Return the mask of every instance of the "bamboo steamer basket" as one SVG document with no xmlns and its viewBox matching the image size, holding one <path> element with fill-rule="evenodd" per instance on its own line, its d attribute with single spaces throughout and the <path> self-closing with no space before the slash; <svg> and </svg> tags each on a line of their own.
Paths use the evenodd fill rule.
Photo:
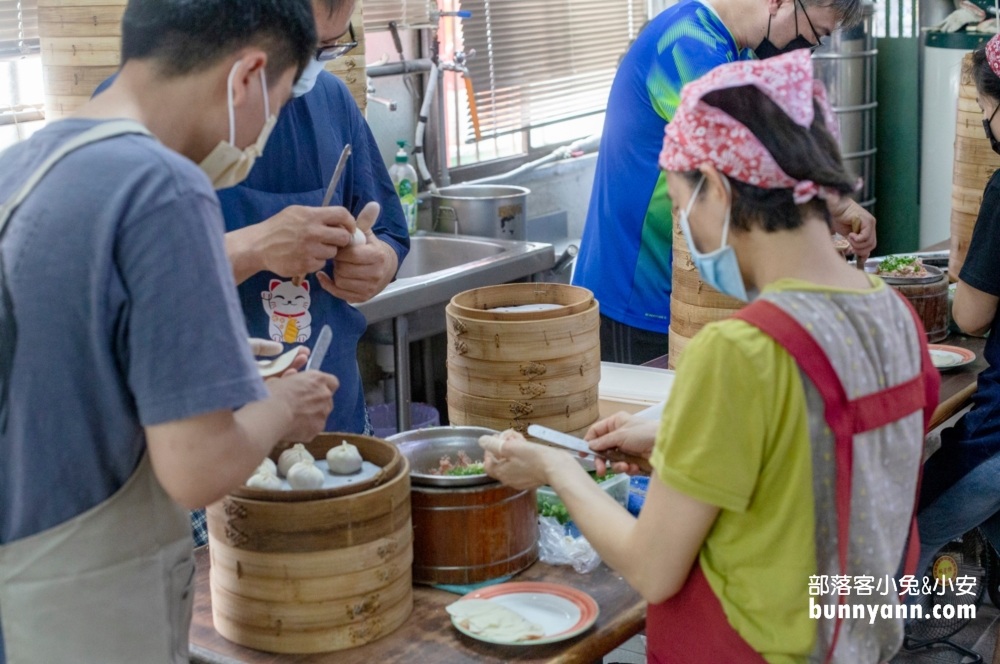
<svg viewBox="0 0 1000 664">
<path fill-rule="evenodd" d="M 723 294 L 707 284 L 702 280 L 691 258 L 683 232 L 679 224 L 675 223 L 673 227 L 673 258 L 670 325 L 668 331 L 668 369 L 675 369 L 684 348 L 697 332 L 708 323 L 728 318 L 746 304 L 742 301 Z"/>
<path fill-rule="evenodd" d="M 222 636 L 240 645 L 274 653 L 315 653 L 346 649 L 367 643 L 391 632 L 404 622 L 412 610 L 412 535 L 409 466 L 397 449 L 383 441 L 366 436 L 324 433 L 305 445 L 317 458 L 344 439 L 358 447 L 364 459 L 395 469 L 380 485 L 350 495 L 299 501 L 261 499 L 232 494 L 207 509 L 211 563 L 210 582 L 214 626 Z"/>
<path fill-rule="evenodd" d="M 600 370 L 599 306 L 590 291 L 578 287 L 555 284 L 510 284 L 473 290 L 456 295 L 446 307 L 448 342 L 448 411 L 451 424 L 482 426 L 498 430 L 512 428 L 523 433 L 530 424 L 540 424 L 565 432 L 584 432 L 599 416 L 598 389 Z M 542 304 L 560 304 L 558 308 L 542 311 L 495 312 L 494 307 Z"/>
<path fill-rule="evenodd" d="M 957 282 L 969 246 L 982 200 L 982 196 L 989 177 L 1000 167 L 1000 156 L 993 152 L 982 126 L 982 115 L 976 100 L 975 84 L 966 72 L 971 63 L 971 53 L 964 57 L 957 105 L 953 177 L 950 246 L 948 278 Z"/>
<path fill-rule="evenodd" d="M 38 0 L 38 23 L 47 119 L 57 119 L 69 115 L 88 101 L 99 83 L 115 72 L 120 64 L 121 21 L 128 0 Z"/>
<path fill-rule="evenodd" d="M 458 294 L 450 301 L 455 313 L 466 318 L 485 320 L 515 321 L 522 320 L 539 320 L 562 317 L 582 312 L 590 308 L 594 299 L 592 293 L 587 289 L 563 284 L 538 282 L 532 283 L 508 284 L 474 289 Z M 561 305 L 556 308 L 547 310 L 514 312 L 510 311 L 499 312 L 493 310 L 499 307 L 508 307 L 535 304 L 546 304 Z"/>
<path fill-rule="evenodd" d="M 449 348 L 447 359 L 449 385 L 466 394 L 496 399 L 532 399 L 553 395 L 568 394 L 581 384 L 591 385 L 599 382 L 601 366 L 600 347 L 596 346 L 580 355 L 553 359 L 543 363 L 531 361 L 517 362 L 494 362 L 469 358 L 455 353 Z"/>
<path fill-rule="evenodd" d="M 415 542 L 413 580 L 418 583 L 465 585 L 495 579 L 517 573 L 534 563 L 538 557 L 538 528 L 535 490 L 516 490 L 497 483 L 459 488 L 412 487 L 412 510 Z"/>
</svg>

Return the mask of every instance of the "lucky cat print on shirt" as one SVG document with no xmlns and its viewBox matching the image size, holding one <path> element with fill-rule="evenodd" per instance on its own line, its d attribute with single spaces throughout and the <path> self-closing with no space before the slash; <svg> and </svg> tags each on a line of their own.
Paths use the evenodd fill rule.
<svg viewBox="0 0 1000 664">
<path fill-rule="evenodd" d="M 302 343 L 310 339 L 312 318 L 308 310 L 311 302 L 309 281 L 304 280 L 298 287 L 291 281 L 283 281 L 273 278 L 269 283 L 269 290 L 262 292 L 263 307 L 269 318 L 269 335 L 272 340 L 287 343 Z"/>
</svg>

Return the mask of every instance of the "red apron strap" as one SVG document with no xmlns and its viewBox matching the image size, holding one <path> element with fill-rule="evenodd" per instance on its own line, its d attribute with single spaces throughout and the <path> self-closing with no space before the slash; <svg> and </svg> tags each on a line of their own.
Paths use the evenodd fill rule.
<svg viewBox="0 0 1000 664">
<path fill-rule="evenodd" d="M 719 600 L 708 583 L 700 566 L 696 563 L 684 585 L 678 593 L 668 600 L 659 604 L 650 604 L 647 609 L 647 655 L 649 664 L 686 664 L 693 661 L 716 662 L 730 664 L 766 664 L 766 660 L 746 642 L 730 624 Z"/>
</svg>

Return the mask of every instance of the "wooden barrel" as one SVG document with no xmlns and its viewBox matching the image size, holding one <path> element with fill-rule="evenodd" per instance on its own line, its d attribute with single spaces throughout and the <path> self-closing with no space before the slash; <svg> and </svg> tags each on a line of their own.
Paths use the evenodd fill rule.
<svg viewBox="0 0 1000 664">
<path fill-rule="evenodd" d="M 532 422 L 577 435 L 586 430 L 599 416 L 598 387 L 600 376 L 599 306 L 588 289 L 558 284 L 511 284 L 467 291 L 456 295 L 446 307 L 448 342 L 448 411 L 451 424 L 481 426 L 499 430 L 512 428 L 523 433 Z M 545 310 L 496 311 L 497 307 L 517 307 L 550 303 L 558 306 Z"/>
<path fill-rule="evenodd" d="M 315 653 L 346 649 L 367 643 L 391 632 L 404 622 L 412 610 L 412 536 L 409 465 L 394 446 L 370 437 L 337 433 L 321 435 L 306 445 L 317 458 L 344 439 L 356 446 L 367 461 L 397 459 L 392 476 L 376 487 L 345 496 L 304 501 L 264 500 L 232 494 L 207 509 L 211 561 L 210 582 L 214 626 L 225 638 L 244 646 L 275 653 Z"/>
<path fill-rule="evenodd" d="M 913 306 L 920 318 L 924 326 L 928 343 L 937 343 L 944 340 L 949 335 L 948 279 L 946 275 L 933 268 L 937 275 L 932 281 L 920 280 L 925 283 L 913 283 L 902 278 L 885 277 L 884 280 L 906 297 Z M 929 265 L 928 270 L 932 269 Z"/>
<path fill-rule="evenodd" d="M 976 101 L 977 95 L 974 82 L 965 72 L 971 63 L 971 53 L 964 56 L 957 107 L 952 197 L 950 250 L 948 275 L 951 280 L 957 280 L 971 239 L 985 187 L 989 178 L 1000 165 L 1000 156 L 993 152 L 982 126 L 982 113 Z"/>
<path fill-rule="evenodd" d="M 116 71 L 120 63 L 121 21 L 128 0 L 38 0 L 38 23 L 47 119 L 57 119 L 70 114 L 85 103 L 92 95 L 98 84 Z"/>
<path fill-rule="evenodd" d="M 414 541 L 413 581 L 418 583 L 463 585 L 481 582 L 517 573 L 534 563 L 538 556 L 538 528 L 535 490 L 520 491 L 495 483 L 461 488 L 437 488 L 418 486 L 412 487 L 412 509 Z"/>
<path fill-rule="evenodd" d="M 691 338 L 707 323 L 725 319 L 744 306 L 744 302 L 721 293 L 704 282 L 701 278 L 691 258 L 683 232 L 676 220 L 673 226 L 673 258 L 671 304 L 671 317 L 668 335 L 669 354 L 668 359 L 668 368 L 674 369 L 683 349 Z"/>
</svg>

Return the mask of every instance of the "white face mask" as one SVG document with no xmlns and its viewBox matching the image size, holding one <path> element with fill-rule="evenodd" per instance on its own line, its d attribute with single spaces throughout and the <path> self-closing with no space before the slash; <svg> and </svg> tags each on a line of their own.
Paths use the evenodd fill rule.
<svg viewBox="0 0 1000 664">
<path fill-rule="evenodd" d="M 215 189 L 225 189 L 236 185 L 246 179 L 256 159 L 263 153 L 265 145 L 277 119 L 276 115 L 271 115 L 267 91 L 266 76 L 262 66 L 260 73 L 264 105 L 265 122 L 255 142 L 243 150 L 235 147 L 235 114 L 233 98 L 233 79 L 240 63 L 236 62 L 233 67 L 227 80 L 228 90 L 229 140 L 220 142 L 199 165 L 211 180 Z"/>
<path fill-rule="evenodd" d="M 301 75 L 292 88 L 292 97 L 300 97 L 306 94 L 312 90 L 320 74 L 324 68 L 324 63 L 315 58 L 311 58 L 305 67 Z"/>
</svg>

